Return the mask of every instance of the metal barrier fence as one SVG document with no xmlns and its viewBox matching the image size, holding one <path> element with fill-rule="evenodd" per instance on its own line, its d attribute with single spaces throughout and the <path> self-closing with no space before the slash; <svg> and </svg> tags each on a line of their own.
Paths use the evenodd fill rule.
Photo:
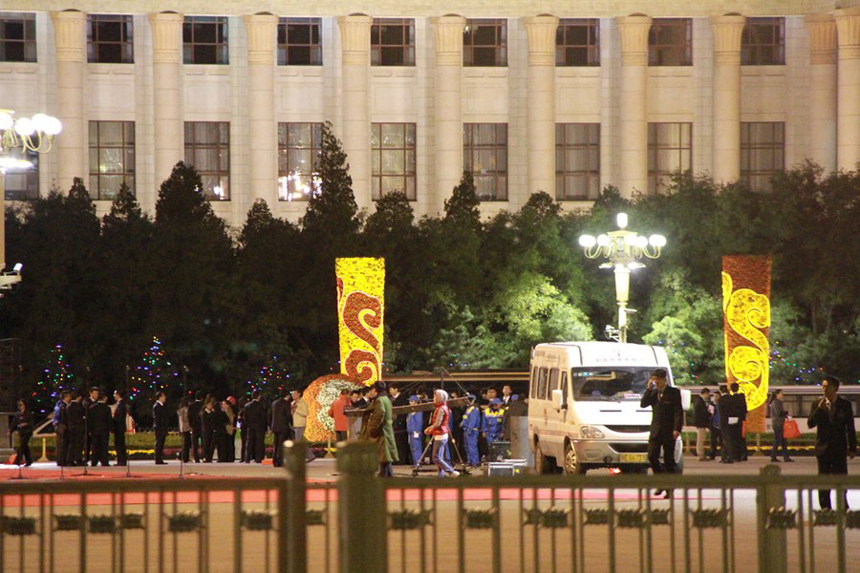
<svg viewBox="0 0 860 573">
<path fill-rule="evenodd" d="M 339 480 L 334 484 L 306 483 L 303 443 L 285 449 L 285 478 L 164 480 L 146 479 L 93 481 L 0 483 L 0 571 L 64 571 L 158 572 L 199 571 L 303 573 L 414 571 L 423 573 L 480 571 L 505 572 L 718 572 L 807 573 L 855 570 L 860 548 L 860 512 L 847 509 L 844 494 L 859 505 L 860 476 L 781 476 L 776 466 L 767 466 L 759 476 L 536 476 L 454 479 L 376 479 L 377 450 L 364 444 L 350 444 L 338 451 Z M 833 488 L 836 511 L 819 511 L 817 489 Z M 660 499 L 651 494 L 655 486 L 674 489 L 672 500 Z"/>
</svg>

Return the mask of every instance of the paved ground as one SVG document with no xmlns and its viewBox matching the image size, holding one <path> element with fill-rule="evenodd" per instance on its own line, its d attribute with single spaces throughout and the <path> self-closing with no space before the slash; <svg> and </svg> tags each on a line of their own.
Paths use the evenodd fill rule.
<svg viewBox="0 0 860 573">
<path fill-rule="evenodd" d="M 673 571 L 672 556 L 678 571 L 684 571 L 688 554 L 691 570 L 723 572 L 724 559 L 730 571 L 744 572 L 757 570 L 755 491 L 736 491 L 730 526 L 700 530 L 684 527 L 685 503 L 678 492 L 673 502 L 628 491 L 617 492 L 615 510 L 634 509 L 645 506 L 674 512 L 671 526 L 654 526 L 649 535 L 641 529 L 578 524 L 579 510 L 607 509 L 608 497 L 604 491 L 586 492 L 573 514 L 574 528 L 523 526 L 523 509 L 568 510 L 571 506 L 570 491 L 540 491 L 534 500 L 532 491 L 512 487 L 501 492 L 498 511 L 501 526 L 498 536 L 499 570 L 506 572 L 571 571 L 574 562 L 586 572 L 608 572 L 611 554 L 619 572 L 647 570 L 649 559 L 655 571 Z M 275 510 L 275 496 L 245 495 L 239 508 L 228 490 L 212 497 L 209 504 L 200 505 L 200 499 L 162 494 L 126 499 L 122 512 L 144 514 L 150 524 L 146 531 L 129 529 L 123 536 L 88 533 L 82 546 L 78 530 L 46 532 L 47 550 L 41 552 L 38 536 L 16 537 L 6 535 L 0 547 L 0 571 L 49 571 L 77 571 L 170 572 L 174 571 L 251 572 L 275 571 L 276 533 L 236 529 L 239 510 L 263 512 Z M 468 489 L 468 479 L 435 481 L 429 471 L 419 479 L 422 486 L 444 486 L 432 489 L 389 492 L 388 511 L 434 509 L 431 525 L 414 530 L 390 530 L 388 540 L 389 571 L 456 572 L 462 542 L 465 572 L 493 571 L 493 538 L 492 529 L 459 528 L 455 484 L 466 487 L 463 504 L 466 510 L 484 511 L 492 509 L 492 498 L 487 491 Z M 337 572 L 339 532 L 337 528 L 336 471 L 333 459 L 319 459 L 308 465 L 308 476 L 320 489 L 309 494 L 308 509 L 317 511 L 320 524 L 308 527 L 309 572 Z M 797 571 L 801 546 L 808 562 L 810 549 L 814 549 L 817 572 L 837 571 L 838 540 L 835 527 L 815 527 L 813 540 L 805 526 L 802 537 L 796 529 L 788 532 L 789 571 Z M 283 476 L 283 470 L 268 465 L 216 464 L 189 464 L 183 468 L 189 480 L 221 477 Z M 37 496 L 19 501 L 17 496 L 3 500 L 3 516 L 39 516 L 42 511 L 63 515 L 79 512 L 79 499 L 67 504 L 57 495 L 54 506 Z M 731 465 L 687 460 L 686 474 L 755 474 L 770 458 L 754 457 L 749 462 Z M 206 528 L 194 532 L 174 534 L 166 526 L 170 514 L 205 510 Z M 132 476 L 179 477 L 179 465 L 155 466 L 152 462 L 135 462 L 131 467 Z M 82 468 L 70 468 L 63 472 L 71 480 L 124 479 L 125 468 L 99 468 L 83 479 Z M 687 509 L 723 507 L 720 490 L 691 491 Z M 849 560 L 847 571 L 858 571 L 856 560 L 860 550 L 860 529 L 845 530 L 844 548 Z M 87 499 L 87 515 L 108 515 L 121 509 L 103 497 Z M 59 478 L 59 470 L 52 464 L 37 464 L 22 473 L 33 480 Z M 799 458 L 795 464 L 781 464 L 785 473 L 807 475 L 816 473 L 815 458 Z M 0 478 L 9 478 L 18 471 L 3 465 Z M 850 463 L 850 473 L 860 475 L 860 460 Z M 850 497 L 853 507 L 860 507 L 860 491 Z M 788 496 L 788 507 L 796 509 L 796 497 Z"/>
</svg>

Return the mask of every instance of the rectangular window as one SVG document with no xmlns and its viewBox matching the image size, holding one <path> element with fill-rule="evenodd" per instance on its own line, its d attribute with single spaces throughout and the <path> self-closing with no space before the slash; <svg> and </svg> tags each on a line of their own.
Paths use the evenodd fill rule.
<svg viewBox="0 0 860 573">
<path fill-rule="evenodd" d="M 537 399 L 546 399 L 547 381 L 548 370 L 546 367 L 541 367 L 539 373 L 538 384 Z"/>
<path fill-rule="evenodd" d="M 681 172 L 686 172 L 692 168 L 692 123 L 648 123 L 648 191 L 652 194 L 666 191 L 670 185 L 672 175 Z"/>
<path fill-rule="evenodd" d="M 785 65 L 785 17 L 752 17 L 747 19 L 742 36 L 741 59 L 742 65 Z"/>
<path fill-rule="evenodd" d="M 196 168 L 202 179 L 204 196 L 211 201 L 225 201 L 230 199 L 229 179 L 230 173 L 230 122 L 185 122 L 185 161 Z"/>
<path fill-rule="evenodd" d="M 225 65 L 229 63 L 228 52 L 228 19 L 224 17 L 196 16 L 185 16 L 183 26 L 183 55 L 185 64 L 212 64 Z"/>
<path fill-rule="evenodd" d="M 134 63 L 133 44 L 133 16 L 123 15 L 90 14 L 87 21 L 88 63 Z"/>
<path fill-rule="evenodd" d="M 416 201 L 416 123 L 373 123 L 371 135 L 372 163 L 372 199 L 377 200 L 388 193 L 397 192 L 404 193 L 409 201 Z"/>
<path fill-rule="evenodd" d="M 557 29 L 556 52 L 556 66 L 572 67 L 600 66 L 599 39 L 599 19 L 577 18 L 561 19 Z"/>
<path fill-rule="evenodd" d="M 113 200 L 119 190 L 122 183 L 126 184 L 133 193 L 135 189 L 135 123 L 130 121 L 89 121 L 89 190 L 95 200 Z"/>
<path fill-rule="evenodd" d="M 785 124 L 781 122 L 741 122 L 741 179 L 752 191 L 767 192 L 772 190 L 771 178 L 777 173 L 784 169 L 785 134 Z"/>
<path fill-rule="evenodd" d="M 371 30 L 371 65 L 376 66 L 415 66 L 415 28 L 414 19 L 375 18 Z"/>
<path fill-rule="evenodd" d="M 23 13 L 1 13 L 0 18 L 0 61 L 9 62 L 36 62 L 36 25 L 35 14 Z"/>
<path fill-rule="evenodd" d="M 464 66 L 471 67 L 507 67 L 507 21 L 503 19 L 469 19 L 464 29 L 463 44 L 463 50 Z"/>
<path fill-rule="evenodd" d="M 278 65 L 321 66 L 322 60 L 321 18 L 280 18 L 278 26 L 277 47 Z"/>
<path fill-rule="evenodd" d="M 7 150 L 5 154 L 10 157 L 18 159 L 25 159 L 31 163 L 30 167 L 23 169 L 8 170 L 5 176 L 5 199 L 11 201 L 21 201 L 34 200 L 39 197 L 39 154 L 31 151 L 25 152 L 19 147 L 13 150 Z"/>
<path fill-rule="evenodd" d="M 654 18 L 649 33 L 649 66 L 692 66 L 692 18 Z"/>
<path fill-rule="evenodd" d="M 322 129 L 323 123 L 278 123 L 278 175 L 279 201 L 307 201 L 311 195 L 319 189 L 319 180 L 317 175 L 318 163 L 321 150 Z"/>
<path fill-rule="evenodd" d="M 464 123 L 464 169 L 473 175 L 476 187 L 478 198 L 483 201 L 502 201 L 507 200 L 507 124 L 501 123 Z"/>
<path fill-rule="evenodd" d="M 594 200 L 599 196 L 600 173 L 600 123 L 568 123 L 556 125 L 556 200 Z"/>
</svg>

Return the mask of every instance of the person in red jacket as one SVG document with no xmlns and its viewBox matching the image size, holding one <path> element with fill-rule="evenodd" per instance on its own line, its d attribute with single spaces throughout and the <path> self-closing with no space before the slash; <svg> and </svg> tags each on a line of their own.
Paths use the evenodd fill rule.
<svg viewBox="0 0 860 573">
<path fill-rule="evenodd" d="M 339 398 L 333 402 L 328 411 L 328 415 L 334 419 L 334 423 L 337 442 L 347 441 L 348 419 L 344 412 L 344 409 L 352 406 L 350 401 L 348 389 L 342 389 Z"/>
</svg>

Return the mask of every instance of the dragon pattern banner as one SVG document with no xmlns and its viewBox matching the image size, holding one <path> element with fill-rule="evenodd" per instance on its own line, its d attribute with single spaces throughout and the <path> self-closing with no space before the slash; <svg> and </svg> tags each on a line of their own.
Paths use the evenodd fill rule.
<svg viewBox="0 0 860 573">
<path fill-rule="evenodd" d="M 744 255 L 723 256 L 722 263 L 722 289 L 723 297 L 726 374 L 728 385 L 737 382 L 745 396 L 748 412 L 746 426 L 748 432 L 764 432 L 769 381 L 769 366 L 770 350 L 768 336 L 771 319 L 770 299 L 772 262 L 770 256 Z"/>
<path fill-rule="evenodd" d="M 383 328 L 385 265 L 384 258 L 336 258 L 337 297 L 339 328 L 339 343 L 341 372 L 352 380 L 368 386 L 380 379 L 383 353 Z"/>
</svg>

